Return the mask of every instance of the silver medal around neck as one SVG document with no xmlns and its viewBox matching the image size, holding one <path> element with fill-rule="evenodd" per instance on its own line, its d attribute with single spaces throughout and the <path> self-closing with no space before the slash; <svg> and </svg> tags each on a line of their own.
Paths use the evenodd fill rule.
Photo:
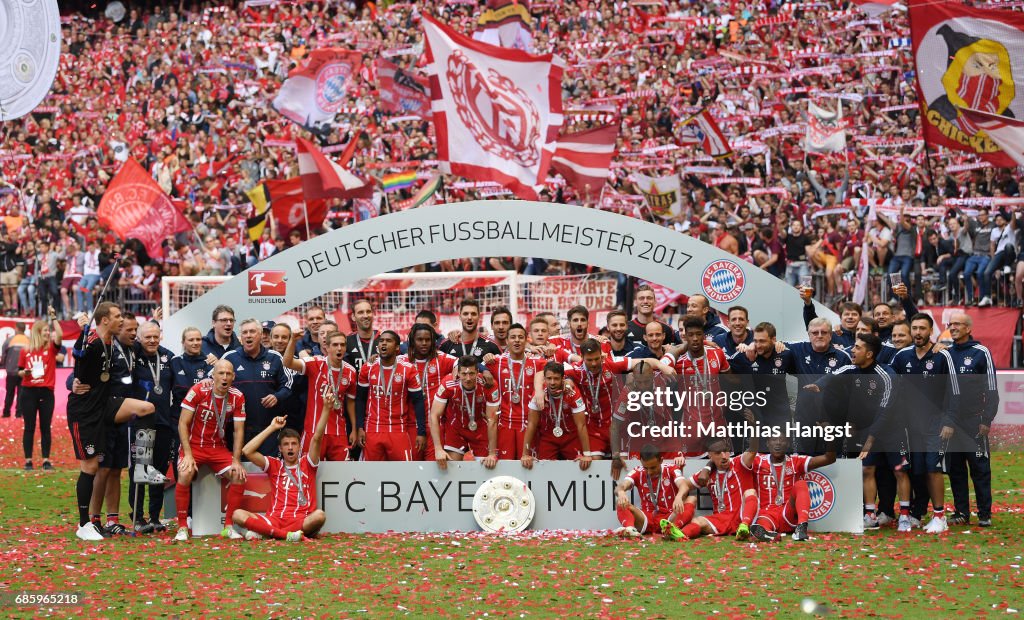
<svg viewBox="0 0 1024 620">
<path fill-rule="evenodd" d="M 472 431 L 476 431 L 478 427 L 477 422 L 474 420 L 470 420 L 467 426 L 468 430 Z"/>
<path fill-rule="evenodd" d="M 784 504 L 784 499 L 782 495 L 781 494 L 777 496 L 776 501 L 776 505 L 781 506 Z"/>
<path fill-rule="evenodd" d="M 298 500 L 298 504 L 300 507 L 304 507 L 308 504 L 308 500 L 304 497 L 299 497 Z"/>
<path fill-rule="evenodd" d="M 511 396 L 511 402 L 514 404 L 519 404 L 521 400 L 520 395 L 517 393 L 513 393 Z"/>
<path fill-rule="evenodd" d="M 559 438 L 563 436 L 564 432 L 564 431 L 560 426 L 553 428 L 552 434 L 554 437 Z"/>
<path fill-rule="evenodd" d="M 157 395 L 162 395 L 163 393 L 163 387 L 158 385 L 154 387 L 153 392 Z"/>
</svg>

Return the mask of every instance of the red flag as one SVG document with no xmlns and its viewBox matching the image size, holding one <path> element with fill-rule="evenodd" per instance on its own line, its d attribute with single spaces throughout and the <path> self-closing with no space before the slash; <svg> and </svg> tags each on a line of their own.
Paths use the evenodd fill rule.
<svg viewBox="0 0 1024 620">
<path fill-rule="evenodd" d="M 337 48 L 324 48 L 311 51 L 307 63 L 291 71 L 272 103 L 273 108 L 287 118 L 306 128 L 313 129 L 320 125 L 329 124 L 345 103 L 347 92 L 360 68 L 362 55 L 358 52 Z"/>
<path fill-rule="evenodd" d="M 1004 153 L 1015 161 L 1019 166 L 1024 166 L 1024 121 L 1004 116 L 992 114 L 968 108 L 961 108 L 960 112 L 964 118 L 986 134 L 991 140 L 1001 147 Z"/>
<path fill-rule="evenodd" d="M 558 144 L 552 159 L 552 169 L 564 177 L 568 183 L 582 195 L 586 196 L 588 184 L 590 195 L 597 196 L 605 184 L 614 154 L 618 128 L 612 125 L 608 125 L 584 131 L 562 135 L 559 139 Z"/>
<path fill-rule="evenodd" d="M 111 182 L 102 198 L 97 212 L 100 225 L 111 228 L 121 239 L 135 238 L 142 242 L 150 256 L 159 256 L 161 252 L 161 243 L 166 237 L 191 228 L 189 222 L 174 206 L 168 197 L 146 170 L 133 159 L 128 159 Z"/>
<path fill-rule="evenodd" d="M 683 123 L 689 126 L 702 146 L 705 153 L 715 158 L 724 158 L 732 155 L 732 150 L 727 139 L 708 110 L 706 107 Z"/>
<path fill-rule="evenodd" d="M 472 40 L 425 15 L 423 21 L 426 38 L 426 55 L 441 170 L 473 180 L 499 183 L 521 198 L 537 200 L 540 185 L 545 181 L 562 123 L 561 79 L 566 62 L 550 54 L 537 56 Z"/>
<path fill-rule="evenodd" d="M 1014 167 L 1018 164 L 986 130 L 964 113 L 964 109 L 972 109 L 983 114 L 1005 117 L 1010 124 L 1024 113 L 1024 83 L 1018 63 L 1024 39 L 1024 15 L 1013 11 L 977 9 L 953 2 L 936 3 L 919 1 L 910 4 L 912 48 L 916 66 L 918 97 L 922 107 L 922 123 L 926 142 L 972 153 L 995 166 Z"/>
<path fill-rule="evenodd" d="M 325 156 L 311 142 L 297 137 L 296 142 L 299 168 L 303 191 L 306 199 L 339 198 L 345 199 L 359 197 L 370 197 L 374 188 Z"/>
<path fill-rule="evenodd" d="M 380 106 L 382 110 L 403 115 L 415 115 L 424 118 L 429 118 L 431 111 L 429 81 L 425 78 L 403 69 L 391 62 L 383 59 L 378 59 L 376 69 L 380 94 Z"/>
<path fill-rule="evenodd" d="M 325 200 L 304 200 L 303 181 L 301 176 L 284 180 L 269 180 L 264 182 L 265 189 L 278 229 L 279 236 L 285 236 L 293 229 L 305 230 L 307 219 L 311 229 L 321 226 L 327 214 L 327 205 Z"/>
</svg>

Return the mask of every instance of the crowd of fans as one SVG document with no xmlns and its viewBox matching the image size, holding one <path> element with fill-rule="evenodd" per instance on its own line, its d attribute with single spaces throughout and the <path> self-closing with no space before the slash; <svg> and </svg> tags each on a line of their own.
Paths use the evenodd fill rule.
<svg viewBox="0 0 1024 620">
<path fill-rule="evenodd" d="M 850 297 L 862 247 L 868 249 L 875 297 L 885 293 L 876 276 L 899 272 L 921 303 L 1020 303 L 1024 264 L 1015 259 L 1022 228 L 1016 215 L 983 206 L 947 213 L 944 199 L 1019 196 L 1018 171 L 986 168 L 958 154 L 926 147 L 921 141 L 906 13 L 894 10 L 873 19 L 846 3 L 637 2 L 596 0 L 585 2 L 533 2 L 535 51 L 557 53 L 569 63 L 562 86 L 568 129 L 582 129 L 610 121 L 621 125 L 612 177 L 601 195 L 581 192 L 554 179 L 544 199 L 610 209 L 637 203 L 630 174 L 683 174 L 682 211 L 665 220 L 638 208 L 635 213 L 713 243 L 799 286 L 815 273 L 817 294 L 831 304 Z M 430 120 L 395 120 L 379 109 L 374 60 L 382 57 L 412 70 L 422 63 L 421 11 L 429 11 L 464 32 L 471 32 L 481 7 L 470 1 L 428 3 L 416 1 L 375 6 L 365 2 L 215 3 L 130 11 L 121 21 L 66 15 L 60 69 L 51 93 L 37 112 L 0 128 L 0 205 L 4 210 L 0 267 L 4 314 L 40 317 L 50 305 L 63 317 L 92 307 L 95 293 L 116 265 L 118 298 L 141 309 L 158 296 L 161 276 L 234 274 L 302 240 L 307 232 L 270 226 L 253 242 L 245 222 L 252 208 L 245 192 L 264 180 L 290 178 L 298 173 L 291 139 L 309 135 L 269 107 L 286 74 L 313 48 L 330 45 L 361 50 L 364 63 L 332 130 L 315 137 L 323 148 L 359 141 L 350 169 L 366 177 L 415 167 L 425 179 L 437 165 Z M 95 211 L 108 184 L 129 156 L 141 163 L 189 219 L 193 230 L 166 240 L 160 256 L 150 256 L 138 241 L 120 239 L 97 221 Z M 825 157 L 803 152 L 803 123 L 809 96 L 833 110 L 841 94 L 848 149 Z M 696 146 L 679 146 L 678 121 L 707 103 L 736 152 L 730 159 L 709 163 Z M 934 210 L 913 220 L 896 216 L 864 222 L 872 199 Z M 324 223 L 310 222 L 311 235 L 351 223 L 360 214 L 356 204 L 335 200 Z M 689 164 L 726 166 L 721 176 L 761 179 L 762 194 L 746 183 L 711 183 L 708 176 L 684 171 Z M 439 199 L 455 201 L 502 195 L 492 188 L 468 188 L 449 177 Z M 504 267 L 502 259 L 420 266 L 435 270 Z M 415 190 L 376 196 L 374 211 L 384 213 Z"/>
</svg>

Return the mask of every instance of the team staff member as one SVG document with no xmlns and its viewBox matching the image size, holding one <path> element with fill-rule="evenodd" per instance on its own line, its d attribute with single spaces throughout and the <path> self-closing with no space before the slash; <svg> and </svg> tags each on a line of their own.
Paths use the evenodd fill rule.
<svg viewBox="0 0 1024 620">
<path fill-rule="evenodd" d="M 610 354 L 615 357 L 626 357 L 637 345 L 629 330 L 629 319 L 627 314 L 621 310 L 614 310 L 609 312 L 606 319 L 607 323 L 606 325 L 610 348 Z"/>
<path fill-rule="evenodd" d="M 833 345 L 832 325 L 827 319 L 818 317 L 810 321 L 807 328 L 808 340 L 801 342 L 787 342 L 783 345 L 792 351 L 799 388 L 796 404 L 795 420 L 805 426 L 817 424 L 825 418 L 820 393 L 804 389 L 818 380 L 823 376 L 852 363 L 849 354 Z M 824 451 L 824 446 L 816 445 L 816 440 L 797 438 L 794 442 L 794 448 L 798 453 L 809 454 L 817 454 Z"/>
<path fill-rule="evenodd" d="M 292 383 L 290 396 L 279 404 L 279 414 L 284 415 L 288 421 L 287 427 L 302 431 L 307 407 L 308 382 L 306 377 L 297 373 L 285 365 L 285 371 L 289 376 Z M 267 323 L 271 323 L 269 348 L 279 353 L 283 358 L 289 343 L 293 340 L 293 333 L 289 325 L 282 323 L 278 324 L 271 322 L 264 322 L 264 330 Z M 313 335 L 317 343 L 317 357 L 322 356 L 319 352 L 325 350 L 320 344 L 320 327 Z M 303 331 L 298 333 L 305 337 Z M 308 356 L 304 359 L 314 359 Z M 310 427 L 310 436 L 313 431 Z M 327 324 L 325 320 L 321 325 Z"/>
<path fill-rule="evenodd" d="M 162 334 L 160 326 L 154 322 L 147 322 L 140 327 L 138 333 L 139 349 L 133 373 L 134 397 L 155 404 L 156 433 L 153 448 L 153 468 L 162 473 L 166 472 L 171 459 L 171 451 L 176 443 L 177 427 L 172 425 L 174 421 L 171 414 L 173 375 L 170 363 L 173 353 L 160 345 Z M 149 520 L 147 521 L 143 512 L 147 485 L 134 484 L 129 487 L 129 500 L 135 532 L 145 534 L 155 531 L 158 527 L 163 528 L 160 518 L 164 497 L 164 485 L 151 485 L 149 493 Z"/>
<path fill-rule="evenodd" d="M 110 426 L 126 423 L 135 416 L 140 424 L 156 410 L 153 404 L 129 398 L 110 396 L 111 367 L 113 360 L 113 337 L 121 328 L 122 319 L 120 307 L 110 302 L 103 302 L 97 306 L 94 315 L 95 328 L 91 331 L 84 328 L 75 345 L 77 358 L 73 374 L 79 386 L 69 394 L 67 409 L 68 424 L 76 457 L 79 461 L 80 472 L 76 487 L 76 492 L 80 523 L 75 535 L 84 540 L 102 540 L 106 536 L 99 523 L 91 521 L 90 514 L 99 512 L 105 487 L 101 487 L 94 504 L 94 483 Z"/>
<path fill-rule="evenodd" d="M 748 312 L 746 308 L 741 306 L 734 306 L 729 308 L 727 313 L 728 321 L 728 332 L 715 334 L 712 338 L 712 342 L 723 349 L 727 356 L 731 358 L 736 352 L 739 345 L 750 345 L 753 340 L 753 332 L 748 328 L 749 324 Z"/>
<path fill-rule="evenodd" d="M 988 435 L 999 404 L 994 365 L 989 350 L 972 337 L 973 320 L 967 313 L 957 312 L 952 315 L 947 327 L 954 344 L 948 349 L 951 359 L 955 405 L 943 421 L 941 433 L 955 511 L 951 524 L 967 524 L 970 518 L 970 502 L 967 470 L 974 485 L 979 526 L 991 527 L 992 502 L 990 457 Z"/>
<path fill-rule="evenodd" d="M 730 330 L 723 326 L 717 312 L 711 306 L 706 296 L 700 294 L 690 295 L 687 301 L 686 308 L 686 315 L 700 317 L 704 322 L 704 331 L 707 338 L 712 340 L 719 335 L 724 336 L 729 334 Z"/>
<path fill-rule="evenodd" d="M 856 338 L 856 327 L 863 313 L 862 307 L 858 304 L 853 302 L 844 302 L 839 306 L 840 322 L 838 328 L 833 334 L 832 340 L 845 350 L 852 347 Z M 808 287 L 800 288 L 800 296 L 804 301 L 803 314 L 805 325 L 809 328 L 811 321 L 817 318 L 815 307 L 812 301 L 814 289 Z"/>
<path fill-rule="evenodd" d="M 55 314 L 51 314 L 50 321 L 38 320 L 32 325 L 28 345 L 19 351 L 17 376 L 20 382 L 18 402 L 18 416 L 24 421 L 23 444 L 26 471 L 33 469 L 32 459 L 36 421 L 38 416 L 44 470 L 50 470 L 51 428 L 54 405 L 55 374 L 56 364 L 63 362 L 65 356 L 61 350 L 62 333 L 59 323 L 55 318 Z"/>
<path fill-rule="evenodd" d="M 787 348 L 777 352 L 777 334 L 775 326 L 768 322 L 762 322 L 755 327 L 752 345 L 742 345 L 743 350 L 729 358 L 731 368 L 739 375 L 752 375 L 752 389 L 763 394 L 765 402 L 759 409 L 758 421 L 762 424 L 779 427 L 782 431 L 792 419 L 788 390 L 786 382 L 787 374 L 794 372 L 795 364 L 793 352 Z"/>
<path fill-rule="evenodd" d="M 233 386 L 243 394 L 246 405 L 245 434 L 246 442 L 260 433 L 281 410 L 280 403 L 291 396 L 292 381 L 290 376 L 285 370 L 281 355 L 275 351 L 263 347 L 261 342 L 262 324 L 255 319 L 245 319 L 240 326 L 242 348 L 227 352 L 223 358 L 231 363 L 234 370 Z M 274 454 L 278 448 L 275 441 L 267 441 L 263 448 L 265 454 Z"/>
<path fill-rule="evenodd" d="M 214 362 L 222 357 L 229 351 L 236 350 L 242 346 L 234 332 L 235 322 L 235 314 L 233 309 L 226 305 L 219 305 L 214 310 L 212 314 L 213 325 L 209 331 L 202 339 L 201 350 L 208 364 L 212 366 Z"/>
<path fill-rule="evenodd" d="M 297 346 L 297 355 L 301 358 L 314 357 L 322 354 L 319 344 L 319 328 L 326 319 L 325 311 L 320 306 L 311 306 L 306 311 L 305 315 L 306 327 Z"/>
<path fill-rule="evenodd" d="M 410 364 L 397 359 L 400 339 L 395 331 L 385 330 L 378 337 L 378 354 L 375 360 L 361 368 L 358 375 L 356 405 L 357 442 L 364 451 L 364 459 L 368 461 L 412 461 L 416 453 L 422 451 L 426 444 L 426 428 L 423 393 L 415 368 Z M 415 436 L 410 423 L 411 419 L 415 420 Z"/>
</svg>

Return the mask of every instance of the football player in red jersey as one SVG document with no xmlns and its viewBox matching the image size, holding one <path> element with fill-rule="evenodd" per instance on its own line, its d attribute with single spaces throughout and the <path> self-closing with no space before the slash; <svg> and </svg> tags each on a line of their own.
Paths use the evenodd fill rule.
<svg viewBox="0 0 1024 620">
<path fill-rule="evenodd" d="M 500 407 L 498 415 L 498 453 L 500 459 L 520 459 L 523 454 L 523 444 L 528 414 L 528 404 L 535 394 L 534 376 L 542 372 L 546 362 L 544 358 L 527 357 L 525 353 L 526 341 L 526 329 L 519 323 L 511 325 L 508 334 L 508 350 L 495 358 L 486 366 L 494 380 L 499 391 Z"/>
<path fill-rule="evenodd" d="M 228 478 L 227 503 L 225 522 L 230 524 L 233 512 L 243 498 L 245 471 L 241 464 L 242 446 L 244 442 L 245 402 L 242 393 L 231 385 L 235 376 L 232 362 L 222 359 L 213 364 L 212 381 L 202 381 L 191 388 L 182 402 L 178 428 L 180 444 L 177 484 L 175 491 L 178 526 L 175 540 L 182 541 L 189 539 L 187 522 L 191 493 L 191 484 L 199 466 L 208 465 L 216 476 Z M 232 420 L 233 436 L 233 451 L 229 451 L 223 438 L 226 420 Z M 229 525 L 221 534 L 227 537 L 240 538 L 239 534 Z"/>
<path fill-rule="evenodd" d="M 548 362 L 543 368 L 544 384 L 544 397 L 547 403 L 546 410 L 542 413 L 534 402 L 530 401 L 528 423 L 524 436 L 522 465 L 528 469 L 532 468 L 535 457 L 543 460 L 568 459 L 578 460 L 581 471 L 588 469 L 592 460 L 589 439 L 586 426 L 587 411 L 580 392 L 570 383 L 565 382 L 565 371 L 562 365 L 556 362 Z"/>
<path fill-rule="evenodd" d="M 721 348 L 705 343 L 704 318 L 687 315 L 683 321 L 684 350 L 678 354 L 671 352 L 661 359 L 665 363 L 674 365 L 676 372 L 679 376 L 679 392 L 687 392 L 689 397 L 685 406 L 684 423 L 691 430 L 691 435 L 698 435 L 701 427 L 707 427 L 712 423 L 720 427 L 726 425 L 722 407 L 715 402 L 720 390 L 719 375 L 732 372 L 727 359 Z M 690 446 L 686 456 L 696 456 L 703 452 L 702 448 Z"/>
<path fill-rule="evenodd" d="M 567 314 L 569 325 L 569 334 L 565 336 L 558 335 L 549 337 L 548 342 L 558 348 L 578 356 L 582 354 L 580 348 L 587 339 L 595 339 L 600 341 L 602 351 L 606 354 L 610 354 L 611 347 L 606 337 L 597 337 L 588 333 L 589 327 L 589 311 L 583 305 L 577 305 L 570 309 Z"/>
<path fill-rule="evenodd" d="M 441 470 L 446 469 L 448 460 L 462 461 L 467 451 L 471 451 L 475 457 L 486 455 L 482 463 L 489 469 L 497 465 L 497 413 L 499 405 L 499 391 L 497 387 L 487 389 L 478 371 L 475 356 L 464 356 L 458 360 L 458 379 L 449 377 L 439 388 L 431 406 L 430 428 L 435 448 L 434 456 Z M 441 416 L 447 412 L 447 422 L 443 434 L 441 428 Z"/>
<path fill-rule="evenodd" d="M 347 336 L 338 330 L 327 334 L 323 356 L 295 358 L 295 350 L 306 336 L 299 331 L 294 333 L 283 355 L 284 366 L 308 378 L 306 411 L 301 446 L 307 450 L 320 416 L 325 415 L 329 418 L 320 451 L 323 460 L 334 461 L 348 461 L 350 443 L 355 440 L 355 403 L 357 378 L 355 368 L 345 361 L 347 350 Z"/>
<path fill-rule="evenodd" d="M 621 524 L 613 533 L 626 537 L 639 537 L 644 534 L 662 533 L 661 523 L 666 520 L 677 526 L 682 526 L 689 522 L 695 509 L 695 503 L 685 501 L 687 488 L 682 470 L 673 463 L 664 463 L 660 450 L 653 445 L 645 445 L 640 451 L 641 465 L 619 482 L 616 489 L 618 518 Z M 640 497 L 642 506 L 638 507 L 629 502 L 628 491 L 635 487 Z"/>
<path fill-rule="evenodd" d="M 370 461 L 411 461 L 418 450 L 422 451 L 426 444 L 426 427 L 423 394 L 415 367 L 408 363 L 397 360 L 400 339 L 395 331 L 385 330 L 378 337 L 378 356 L 373 362 L 363 365 L 358 374 L 356 405 L 357 442 L 364 448 L 364 459 Z M 414 413 L 415 436 L 410 422 L 414 417 L 409 413 Z"/>
<path fill-rule="evenodd" d="M 780 533 L 793 533 L 793 540 L 800 541 L 807 539 L 810 504 L 810 497 L 805 475 L 812 470 L 827 466 L 837 461 L 834 450 L 815 457 L 788 454 L 790 443 L 787 437 L 779 436 L 767 440 L 767 446 L 770 452 L 766 455 L 758 454 L 753 461 L 752 470 L 756 490 L 749 490 L 745 493 L 755 493 L 758 498 L 758 515 L 749 530 L 756 540 L 771 541 Z"/>
<path fill-rule="evenodd" d="M 323 510 L 316 508 L 316 477 L 320 459 L 320 448 L 330 416 L 321 415 L 309 443 L 309 452 L 303 453 L 297 431 L 285 428 L 286 418 L 282 416 L 274 418 L 269 426 L 242 448 L 243 452 L 249 460 L 267 474 L 271 482 L 272 494 L 271 507 L 266 514 L 258 515 L 239 508 L 234 512 L 233 523 L 248 529 L 247 538 L 269 537 L 297 542 L 316 535 L 325 523 L 326 516 Z M 281 458 L 267 457 L 260 453 L 259 446 L 277 431 Z M 325 397 L 325 401 L 332 403 L 335 397 L 332 392 Z"/>
<path fill-rule="evenodd" d="M 566 366 L 566 378 L 572 381 L 582 393 L 588 414 L 587 421 L 588 432 L 592 457 L 598 459 L 610 456 L 610 428 L 613 409 L 619 401 L 622 384 L 621 375 L 628 373 L 642 360 L 667 376 L 676 373 L 672 367 L 652 358 L 644 359 L 607 357 L 603 354 L 602 345 L 596 339 L 586 339 L 579 348 L 584 362 Z"/>
<path fill-rule="evenodd" d="M 634 421 L 648 427 L 662 426 L 673 422 L 674 409 L 663 401 L 660 405 L 653 400 L 649 406 L 643 405 L 640 397 L 645 393 L 668 389 L 668 383 L 665 376 L 655 372 L 653 367 L 644 360 L 639 360 L 632 370 L 632 385 L 621 393 L 613 413 L 609 431 L 610 441 L 610 449 L 613 454 L 611 462 L 611 475 L 614 480 L 618 480 L 625 465 L 625 459 L 640 456 L 634 445 L 632 452 L 628 451 L 629 442 L 623 440 L 623 427 Z M 663 451 L 662 457 L 673 459 L 673 464 L 681 469 L 686 461 L 680 451 Z"/>
<path fill-rule="evenodd" d="M 437 350 L 437 335 L 431 325 L 421 323 L 412 325 L 409 337 L 408 354 L 399 356 L 399 360 L 414 365 L 424 394 L 425 410 L 428 414 L 439 389 L 456 370 L 458 358 Z M 432 435 L 428 433 L 426 447 L 422 453 L 414 455 L 415 460 L 433 460 L 437 444 L 433 443 Z M 443 429 L 441 435 L 444 439 Z"/>
<path fill-rule="evenodd" d="M 666 520 L 660 524 L 667 537 L 675 540 L 696 538 L 702 535 L 712 535 L 719 536 L 735 534 L 738 540 L 747 540 L 750 534 L 750 525 L 757 513 L 757 494 L 746 494 L 746 490 L 754 488 L 750 469 L 758 448 L 758 442 L 755 436 L 751 441 L 747 450 L 740 455 L 731 456 L 731 442 L 726 439 L 716 438 L 708 442 L 708 451 L 710 474 L 706 482 L 699 471 L 684 482 L 686 496 L 692 489 L 707 487 L 712 491 L 713 514 L 696 517 L 680 529 L 673 523 Z M 695 503 L 698 498 L 694 494 L 685 500 Z"/>
</svg>

